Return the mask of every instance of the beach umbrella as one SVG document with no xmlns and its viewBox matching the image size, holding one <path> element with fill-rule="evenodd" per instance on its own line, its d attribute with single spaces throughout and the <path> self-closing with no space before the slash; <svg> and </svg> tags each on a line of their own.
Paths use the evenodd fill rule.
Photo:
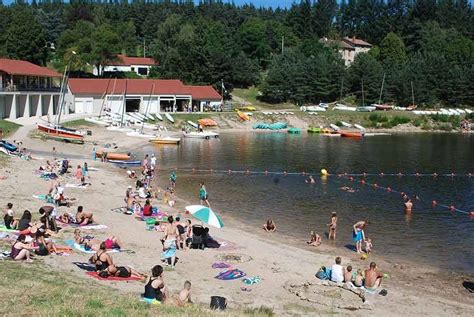
<svg viewBox="0 0 474 317">
<path fill-rule="evenodd" d="M 209 225 L 213 226 L 217 228 L 222 228 L 224 225 L 222 219 L 211 210 L 210 208 L 199 205 L 192 205 L 190 206 L 186 206 L 185 209 L 196 218 Z"/>
</svg>

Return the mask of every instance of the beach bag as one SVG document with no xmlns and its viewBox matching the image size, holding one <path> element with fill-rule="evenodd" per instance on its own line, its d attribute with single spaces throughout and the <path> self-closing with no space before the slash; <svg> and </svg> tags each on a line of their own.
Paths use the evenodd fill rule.
<svg viewBox="0 0 474 317">
<path fill-rule="evenodd" d="M 324 267 L 321 267 L 315 275 L 318 279 L 325 280 L 329 280 L 331 275 L 331 274 L 330 270 L 323 266 Z"/>
<path fill-rule="evenodd" d="M 226 298 L 219 296 L 211 296 L 210 308 L 213 309 L 225 310 L 227 305 L 227 301 Z"/>
</svg>

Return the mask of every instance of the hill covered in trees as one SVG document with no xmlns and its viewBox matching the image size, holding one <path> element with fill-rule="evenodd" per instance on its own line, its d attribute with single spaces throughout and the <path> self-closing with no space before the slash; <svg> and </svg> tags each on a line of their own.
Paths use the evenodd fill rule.
<svg viewBox="0 0 474 317">
<path fill-rule="evenodd" d="M 257 8 L 251 5 L 238 6 L 218 1 L 203 1 L 197 6 L 190 0 L 170 1 L 134 1 L 120 0 L 100 1 L 72 0 L 67 3 L 57 0 L 33 0 L 30 5 L 19 1 L 7 7 L 0 2 L 0 56 L 23 59 L 40 64 L 50 64 L 61 71 L 75 50 L 78 54 L 72 63 L 73 70 L 89 72 L 93 66 L 114 60 L 117 53 L 124 53 L 131 56 L 153 56 L 161 65 L 153 70 L 151 76 L 162 78 L 179 78 L 187 83 L 219 85 L 223 79 L 227 88 L 257 85 L 262 93 L 261 99 L 271 102 L 289 101 L 300 104 L 334 100 L 350 95 L 361 101 L 363 83 L 366 103 L 377 101 L 384 73 L 385 79 L 382 101 L 406 105 L 411 103 L 413 83 L 416 104 L 460 106 L 474 104 L 474 12 L 468 0 L 343 0 L 338 3 L 334 0 L 303 1 L 287 9 Z M 356 36 L 375 45 L 368 54 L 360 54 L 348 69 L 336 51 L 321 44 L 319 38 L 339 39 L 344 36 Z"/>
</svg>

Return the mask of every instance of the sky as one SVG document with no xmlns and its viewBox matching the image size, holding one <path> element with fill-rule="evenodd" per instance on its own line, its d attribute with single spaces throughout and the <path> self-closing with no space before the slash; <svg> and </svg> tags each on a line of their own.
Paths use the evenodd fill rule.
<svg viewBox="0 0 474 317">
<path fill-rule="evenodd" d="M 294 1 L 299 2 L 299 0 L 234 0 L 234 3 L 238 5 L 243 4 L 252 3 L 257 7 L 263 6 L 276 8 L 277 7 L 290 7 L 291 5 Z M 9 4 L 15 1 L 13 0 L 3 0 L 4 5 L 5 4 Z M 199 0 L 195 0 L 196 3 L 199 3 Z M 231 2 L 231 0 L 225 0 L 223 1 L 227 1 Z"/>
</svg>

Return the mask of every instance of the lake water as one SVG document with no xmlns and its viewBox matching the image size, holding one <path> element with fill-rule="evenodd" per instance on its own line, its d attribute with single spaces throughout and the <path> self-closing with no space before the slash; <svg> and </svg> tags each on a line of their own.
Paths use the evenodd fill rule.
<svg viewBox="0 0 474 317">
<path fill-rule="evenodd" d="M 317 184 L 309 185 L 304 182 L 306 177 L 299 175 L 250 175 L 219 173 L 192 173 L 188 171 L 178 171 L 178 195 L 198 204 L 198 182 L 204 181 L 209 192 L 210 200 L 214 210 L 224 215 L 231 215 L 249 225 L 259 227 L 268 218 L 274 219 L 280 232 L 299 238 L 307 238 L 309 231 L 314 230 L 321 234 L 326 231 L 331 211 L 336 211 L 339 218 L 337 244 L 342 247 L 352 243 L 351 226 L 358 220 L 369 219 L 371 223 L 366 230 L 367 236 L 372 238 L 375 250 L 379 254 L 409 259 L 466 272 L 474 272 L 474 219 L 464 214 L 441 208 L 432 208 L 431 200 L 469 211 L 474 210 L 474 177 L 457 177 L 367 176 L 366 181 L 420 196 L 421 201 L 415 201 L 412 216 L 408 217 L 404 214 L 402 198 L 398 195 L 335 176 L 322 179 L 318 173 L 323 167 L 331 173 L 417 173 L 474 173 L 474 135 L 444 134 L 410 134 L 370 137 L 361 140 L 325 137 L 318 135 L 289 135 L 285 133 L 223 133 L 219 139 L 209 141 L 185 139 L 180 147 L 159 147 L 149 146 L 141 150 L 149 153 L 155 152 L 165 164 L 162 168 L 231 170 L 313 172 L 316 177 Z M 357 192 L 351 193 L 341 190 L 342 185 L 353 187 Z M 167 180 L 168 172 L 163 171 L 160 176 L 161 184 Z"/>
</svg>

